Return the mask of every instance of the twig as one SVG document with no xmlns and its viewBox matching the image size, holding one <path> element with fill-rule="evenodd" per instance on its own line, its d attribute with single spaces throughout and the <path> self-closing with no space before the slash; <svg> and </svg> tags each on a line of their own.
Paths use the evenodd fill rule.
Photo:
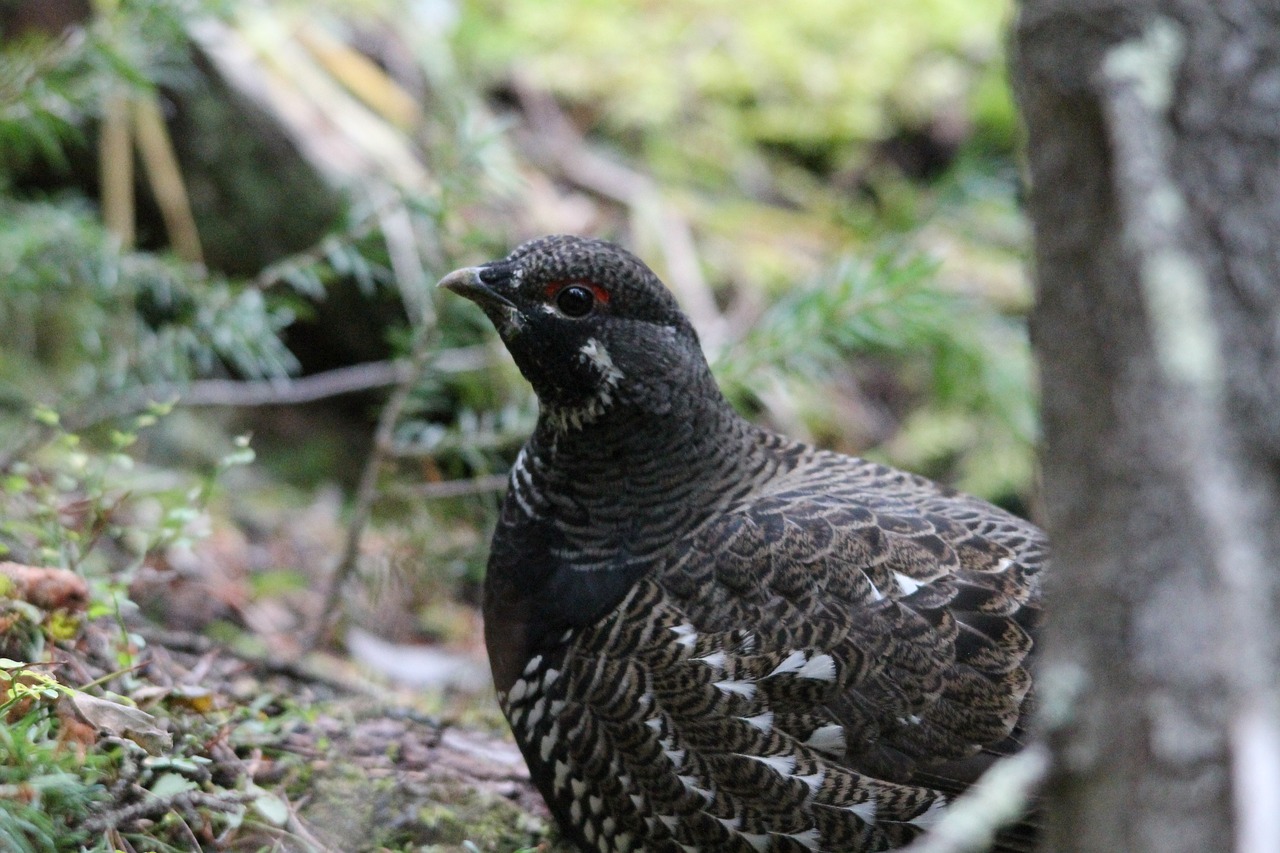
<svg viewBox="0 0 1280 853">
<path fill-rule="evenodd" d="M 190 22 L 187 32 L 219 76 L 229 85 L 270 114 L 317 172 L 333 185 L 342 188 L 365 185 L 371 177 L 430 195 L 437 184 L 402 131 L 361 102 L 323 68 L 283 23 L 264 10 L 242 14 L 239 27 L 208 16 Z"/>
<path fill-rule="evenodd" d="M 414 344 L 407 366 L 379 416 L 373 444 L 360 478 L 342 555 L 329 579 L 316 620 L 304 641 L 303 649 L 314 649 L 327 629 L 342 588 L 357 566 L 361 538 L 370 518 L 376 495 L 378 477 L 385 461 L 394 455 L 394 432 L 409 395 L 431 361 L 431 349 L 435 341 L 435 318 L 430 296 L 426 294 L 425 272 L 412 248 L 413 234 L 408 224 L 407 212 L 401 207 L 387 211 L 381 222 L 393 269 L 406 306 L 417 321 Z"/>
<path fill-rule="evenodd" d="M 149 624 L 139 625 L 136 630 L 150 645 L 159 645 L 170 650 L 192 654 L 203 655 L 215 649 L 225 648 L 222 645 L 204 635 L 188 631 L 170 630 Z"/>
<path fill-rule="evenodd" d="M 282 675 L 300 682 L 323 685 L 341 693 L 380 698 L 385 696 L 385 691 L 374 682 L 348 675 L 340 670 L 322 665 L 328 660 L 327 656 L 287 658 L 275 653 L 259 651 L 250 644 L 230 643 L 224 644 L 191 632 L 166 630 L 152 625 L 142 625 L 137 630 L 150 644 L 189 654 L 207 654 L 215 651 L 239 659 L 257 672 Z"/>
<path fill-rule="evenodd" d="M 325 69 L 361 102 L 399 128 L 410 132 L 422 122 L 422 109 L 417 99 L 406 90 L 371 58 L 331 35 L 326 28 L 304 21 L 295 30 L 296 37 Z"/>
<path fill-rule="evenodd" d="M 410 362 L 399 360 L 361 363 L 285 381 L 262 380 L 248 381 L 212 379 L 195 381 L 185 386 L 168 385 L 146 386 L 131 395 L 136 399 L 154 400 L 177 395 L 179 404 L 185 406 L 217 406 L 238 407 L 272 405 L 293 405 L 312 402 L 335 396 L 380 388 L 398 384 L 415 370 Z M 454 373 L 483 368 L 489 357 L 489 349 L 483 345 L 439 351 L 431 355 L 428 366 L 441 372 Z"/>
<path fill-rule="evenodd" d="M 213 379 L 196 381 L 186 384 L 155 384 L 109 397 L 64 418 L 64 428 L 70 432 L 77 432 L 102 422 L 142 412 L 154 401 L 172 400 L 179 406 L 217 406 L 236 407 L 303 404 L 344 394 L 376 389 L 397 384 L 413 371 L 412 365 L 404 361 L 380 361 L 349 366 L 290 380 L 268 380 L 246 381 Z M 480 369 L 488 362 L 490 350 L 482 345 L 438 351 L 430 358 L 429 367 L 440 372 L 454 373 Z M 0 471 L 58 435 L 57 428 L 37 424 L 10 448 L 0 452 Z"/>
<path fill-rule="evenodd" d="M 183 260 L 193 263 L 203 263 L 203 255 L 197 228 L 174 148 L 164 121 L 156 92 L 138 93 L 133 100 L 138 153 L 145 167 L 152 193 L 159 208 L 173 250 Z"/>
<path fill-rule="evenodd" d="M 941 819 L 931 830 L 904 849 L 902 853 L 974 853 L 988 849 L 998 830 L 1025 814 L 1036 792 L 1048 774 L 1051 764 L 1049 749 L 1042 743 L 1034 743 L 1015 754 L 1001 759 L 993 764 L 977 783 L 951 803 Z"/>
<path fill-rule="evenodd" d="M 298 813 L 298 806 L 286 799 L 286 804 L 288 808 L 288 817 L 285 824 L 285 830 L 292 833 L 309 846 L 314 853 L 329 853 L 333 849 L 329 847 L 314 834 L 301 818 Z"/>
<path fill-rule="evenodd" d="M 391 361 L 380 361 L 353 365 L 287 381 L 270 381 L 201 380 L 192 383 L 183 390 L 176 390 L 181 404 L 187 406 L 219 406 L 238 407 L 272 405 L 293 405 L 312 402 L 330 397 L 388 386 L 400 381 L 408 367 L 402 363 Z M 165 392 L 163 386 L 143 391 Z"/>
<path fill-rule="evenodd" d="M 527 432 L 522 432 L 515 429 L 491 430 L 485 429 L 460 435 L 448 434 L 431 443 L 407 442 L 397 442 L 392 448 L 392 454 L 398 458 L 434 458 L 445 452 L 464 448 L 471 451 L 482 450 L 497 450 L 520 446 L 527 436 Z"/>
<path fill-rule="evenodd" d="M 84 822 L 83 829 L 90 834 L 126 826 L 142 818 L 155 818 L 174 810 L 192 809 L 201 807 L 222 811 L 232 811 L 237 807 L 253 801 L 258 795 L 254 793 L 235 791 L 227 791 L 217 794 L 198 791 L 184 791 L 168 797 L 157 797 L 153 795 L 142 801 L 122 808 L 113 809 L 90 818 Z"/>
<path fill-rule="evenodd" d="M 487 475 L 468 479 L 431 482 L 402 486 L 396 490 L 398 493 L 420 499 L 443 499 L 501 491 L 506 487 L 508 479 L 506 475 Z"/>
<path fill-rule="evenodd" d="M 122 248 L 129 249 L 133 247 L 135 236 L 135 222 L 132 137 L 129 119 L 129 103 L 126 94 L 120 89 L 109 94 L 104 105 L 99 141 L 99 162 L 103 219 L 107 229 L 119 239 Z"/>
</svg>

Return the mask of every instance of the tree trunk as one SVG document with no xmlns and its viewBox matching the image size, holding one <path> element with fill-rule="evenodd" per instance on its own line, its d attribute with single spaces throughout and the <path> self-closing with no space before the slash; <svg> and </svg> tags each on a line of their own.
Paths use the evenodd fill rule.
<svg viewBox="0 0 1280 853">
<path fill-rule="evenodd" d="M 1023 0 L 1016 30 L 1015 78 L 1027 127 L 1038 298 L 1032 329 L 1043 375 L 1045 509 L 1056 556 L 1039 685 L 1056 766 L 1047 794 L 1046 845 L 1050 851 L 1280 852 L 1280 252 L 1280 4 L 1254 0 Z"/>
</svg>

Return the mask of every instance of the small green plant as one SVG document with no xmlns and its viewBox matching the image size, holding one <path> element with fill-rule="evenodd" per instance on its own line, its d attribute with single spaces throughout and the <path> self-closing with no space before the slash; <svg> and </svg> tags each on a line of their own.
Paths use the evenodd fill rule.
<svg viewBox="0 0 1280 853">
<path fill-rule="evenodd" d="M 240 437 L 205 473 L 184 477 L 155 477 L 134 455 L 145 437 L 170 412 L 171 404 L 155 403 L 143 413 L 85 436 L 64 431 L 57 413 L 41 406 L 32 417 L 55 435 L 33 457 L 12 464 L 0 480 L 0 553 L 35 566 L 69 570 L 88 581 L 89 599 L 82 615 L 43 611 L 29 602 L 0 595 L 0 638 L 6 650 L 18 649 L 29 663 L 0 658 L 0 778 L 0 849 L 44 851 L 105 844 L 110 831 L 87 838 L 85 827 L 129 827 L 133 794 L 140 788 L 174 807 L 197 808 L 205 795 L 215 812 L 226 807 L 244 816 L 245 805 L 271 796 L 259 790 L 226 793 L 199 788 L 190 779 L 208 779 L 201 753 L 217 728 L 211 719 L 200 736 L 173 741 L 170 732 L 176 724 L 143 711 L 125 696 L 141 684 L 132 672 L 144 662 L 145 641 L 134 633 L 127 616 L 135 609 L 127 595 L 132 573 L 152 554 L 202 535 L 204 514 L 222 474 L 254 458 L 246 437 Z M 91 683 L 78 683 L 73 679 L 86 665 L 105 673 Z M 66 657 L 64 649 L 80 662 L 78 670 L 64 671 L 57 664 Z M 96 641 L 87 647 L 79 641 L 91 624 Z M 154 832 L 163 835 L 175 829 L 161 818 Z M 162 753 L 170 764 L 156 764 Z"/>
<path fill-rule="evenodd" d="M 714 368 L 730 399 L 745 410 L 760 408 L 760 395 L 776 392 L 786 399 L 797 399 L 840 380 L 856 376 L 858 361 L 881 360 L 892 365 L 904 386 L 903 393 L 919 399 L 891 448 L 894 460 L 992 498 L 1025 489 L 1030 477 L 1036 430 L 1029 344 L 1019 322 L 1002 319 L 971 299 L 939 287 L 935 276 L 937 265 L 924 256 L 884 250 L 868 261 L 846 258 L 810 284 L 786 292 L 743 337 L 719 357 Z M 956 458 L 964 461 L 959 471 L 947 468 Z"/>
<path fill-rule="evenodd" d="M 0 388 L 10 400 L 48 395 L 51 389 L 82 399 L 147 383 L 177 382 L 212 373 L 233 373 L 249 377 L 283 377 L 296 368 L 296 361 L 279 340 L 279 333 L 293 318 L 292 312 L 267 300 L 261 291 L 162 256 L 122 250 L 85 205 L 72 202 L 23 202 L 0 199 L 0 324 L 12 331 L 4 343 L 7 365 L 0 373 Z"/>
<path fill-rule="evenodd" d="M 0 849 L 22 853 L 75 849 L 85 838 L 78 826 L 107 793 L 100 780 L 106 761 L 102 756 L 80 757 L 61 735 L 62 727 L 53 709 L 58 698 L 65 694 L 65 687 L 47 675 L 15 661 L 0 658 L 0 796 Z"/>
</svg>

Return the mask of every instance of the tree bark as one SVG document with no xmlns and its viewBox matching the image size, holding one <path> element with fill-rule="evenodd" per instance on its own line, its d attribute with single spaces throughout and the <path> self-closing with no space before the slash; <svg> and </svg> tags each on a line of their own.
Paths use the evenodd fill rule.
<svg viewBox="0 0 1280 853">
<path fill-rule="evenodd" d="M 1039 685 L 1055 766 L 1046 801 L 1046 848 L 1055 851 L 1257 851 L 1280 851 L 1280 285 L 1280 4 L 1257 0 L 1023 0 L 1015 33 L 1015 79 L 1027 129 L 1037 293 L 1032 332 L 1042 373 L 1046 510 L 1055 559 Z"/>
</svg>

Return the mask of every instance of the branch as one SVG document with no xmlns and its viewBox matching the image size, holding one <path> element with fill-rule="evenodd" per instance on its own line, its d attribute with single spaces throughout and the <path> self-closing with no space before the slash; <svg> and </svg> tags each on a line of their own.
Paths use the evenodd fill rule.
<svg viewBox="0 0 1280 853">
<path fill-rule="evenodd" d="M 177 256 L 190 263 L 203 264 L 203 254 L 194 216 L 173 145 L 164 121 L 156 93 L 152 91 L 138 94 L 132 101 L 139 159 L 143 162 L 154 200 L 159 208 L 171 246 Z"/>
<path fill-rule="evenodd" d="M 352 365 L 286 381 L 261 380 L 245 381 L 212 379 L 193 382 L 185 387 L 152 386 L 141 389 L 139 395 L 153 396 L 178 395 L 179 403 L 186 406 L 215 406 L 236 407 L 303 404 L 335 396 L 385 387 L 400 381 L 407 369 L 407 365 L 393 360 Z"/>
<path fill-rule="evenodd" d="M 147 385 L 98 401 L 64 418 L 63 429 L 75 433 L 105 421 L 140 413 L 154 401 L 171 400 L 183 407 L 215 406 L 236 407 L 304 404 L 336 396 L 395 385 L 415 371 L 410 361 L 371 362 L 340 368 L 295 379 L 242 381 L 217 379 L 197 380 L 186 384 L 170 383 Z M 430 358 L 428 367 L 446 374 L 482 369 L 489 359 L 489 348 L 480 345 L 439 351 Z M 12 447 L 0 453 L 0 471 L 25 456 L 59 433 L 55 428 L 37 425 Z"/>
<path fill-rule="evenodd" d="M 136 396 L 153 399 L 177 395 L 181 406 L 220 406 L 237 407 L 271 405 L 295 405 L 341 395 L 395 385 L 416 372 L 410 359 L 362 363 L 285 381 L 198 380 L 186 386 L 146 386 L 138 391 Z M 485 366 L 489 356 L 488 347 L 476 346 L 439 351 L 424 365 L 441 372 L 453 373 L 479 369 Z"/>
<path fill-rule="evenodd" d="M 431 361 L 431 350 L 435 343 L 436 318 L 425 273 L 416 251 L 415 236 L 406 210 L 399 206 L 385 212 L 380 221 L 393 269 L 406 309 L 416 322 L 415 339 L 408 364 L 379 416 L 372 448 L 361 475 L 342 555 L 329 580 L 316 621 L 304 642 L 304 649 L 314 649 L 326 631 L 343 586 L 357 566 L 362 535 L 370 519 L 376 497 L 378 476 L 384 463 L 394 455 L 394 431 L 410 394 Z"/>
<path fill-rule="evenodd" d="M 121 248 L 129 251 L 135 244 L 135 204 L 133 181 L 133 153 L 128 98 L 121 90 L 109 92 L 104 105 L 99 140 L 99 168 L 102 217 L 106 228 L 119 239 Z"/>
<path fill-rule="evenodd" d="M 421 499 L 442 499 L 501 491 L 506 487 L 508 480 L 507 475 L 488 475 L 470 479 L 430 482 L 399 487 L 396 491 L 406 496 Z"/>
<path fill-rule="evenodd" d="M 426 365 L 429 345 L 434 336 L 428 334 L 426 328 L 420 328 L 408 370 L 395 388 L 379 416 L 372 449 L 361 474 L 351 520 L 348 527 L 343 553 L 328 582 L 316 620 L 303 645 L 304 649 L 313 649 L 324 635 L 343 586 L 357 565 L 361 537 L 370 517 L 380 471 L 384 462 L 394 451 L 394 431 L 409 395 Z"/>
<path fill-rule="evenodd" d="M 155 819 L 173 811 L 193 810 L 201 807 L 218 811 L 229 812 L 256 799 L 260 795 L 254 792 L 228 791 L 209 793 L 198 791 L 183 791 L 168 797 L 157 797 L 151 794 L 143 801 L 95 815 L 84 822 L 83 829 L 91 834 L 132 825 L 135 821 L 145 818 Z"/>
</svg>

